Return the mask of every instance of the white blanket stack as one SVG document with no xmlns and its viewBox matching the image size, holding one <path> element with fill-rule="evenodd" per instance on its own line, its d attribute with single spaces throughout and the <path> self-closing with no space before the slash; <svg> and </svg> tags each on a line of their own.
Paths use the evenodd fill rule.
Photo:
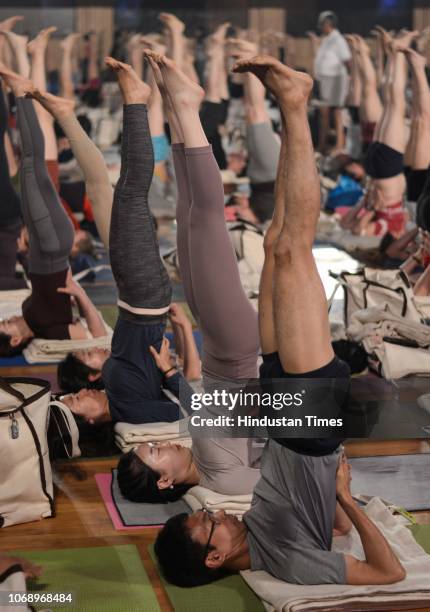
<svg viewBox="0 0 430 612">
<path fill-rule="evenodd" d="M 430 557 L 417 543 L 406 525 L 408 521 L 401 516 L 393 516 L 379 498 L 373 498 L 365 508 L 367 514 L 379 528 L 387 539 L 407 572 L 407 576 L 403 581 L 390 585 L 359 586 L 339 585 L 299 585 L 286 583 L 274 578 L 264 571 L 242 571 L 243 578 L 262 600 L 267 609 L 279 612 L 306 612 L 310 611 L 333 612 L 384 610 L 388 612 L 401 609 L 426 608 L 430 606 Z M 358 533 L 354 528 L 348 536 L 334 539 L 333 550 L 353 555 L 364 560 L 364 554 Z"/>
<path fill-rule="evenodd" d="M 389 309 L 368 308 L 354 312 L 347 330 L 347 337 L 358 342 L 362 342 L 366 352 L 370 355 L 375 354 L 382 366 L 382 375 L 389 380 L 401 378 L 410 374 L 430 376 L 430 326 L 409 321 L 405 318 L 391 313 Z M 391 337 L 414 341 L 421 347 L 413 348 L 384 341 L 383 337 Z"/>
<path fill-rule="evenodd" d="M 246 495 L 222 495 L 200 486 L 194 486 L 187 491 L 183 498 L 188 504 L 192 508 L 193 512 L 203 508 L 209 511 L 214 512 L 221 510 L 241 518 L 245 512 L 249 510 L 252 498 L 252 494 Z"/>
<path fill-rule="evenodd" d="M 29 345 L 24 349 L 23 354 L 28 363 L 56 363 L 64 358 L 68 353 L 79 350 L 87 350 L 93 348 L 97 348 L 110 349 L 113 332 L 112 328 L 103 320 L 106 332 L 106 336 L 81 340 L 74 340 L 70 339 L 62 340 L 33 339 Z M 87 328 L 85 320 L 81 318 L 81 323 Z M 102 316 L 99 310 L 98 311 L 101 318 Z"/>
<path fill-rule="evenodd" d="M 182 419 L 178 421 L 166 423 L 165 422 L 155 423 L 137 424 L 117 423 L 114 428 L 115 434 L 115 441 L 118 446 L 124 453 L 143 443 L 153 442 L 164 442 L 173 441 L 187 447 L 191 447 L 191 441 L 188 430 L 188 419 Z"/>
</svg>

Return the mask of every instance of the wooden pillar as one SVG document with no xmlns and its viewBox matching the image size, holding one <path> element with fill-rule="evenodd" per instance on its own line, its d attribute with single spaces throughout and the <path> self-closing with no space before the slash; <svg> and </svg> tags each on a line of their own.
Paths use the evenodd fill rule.
<svg viewBox="0 0 430 612">
<path fill-rule="evenodd" d="M 100 59 L 109 54 L 113 44 L 114 24 L 114 9 L 110 7 L 79 7 L 76 9 L 75 28 L 77 32 L 84 34 L 90 31 L 96 31 L 99 35 L 99 45 Z"/>
</svg>

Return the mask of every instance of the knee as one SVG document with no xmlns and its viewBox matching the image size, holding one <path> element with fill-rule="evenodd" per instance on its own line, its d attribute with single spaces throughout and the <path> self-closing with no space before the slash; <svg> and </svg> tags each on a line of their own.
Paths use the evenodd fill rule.
<svg viewBox="0 0 430 612">
<path fill-rule="evenodd" d="M 301 237 L 292 238 L 289 236 L 281 236 L 276 242 L 274 246 L 274 252 L 275 264 L 278 266 L 287 266 L 294 265 L 295 262 L 302 261 L 305 256 L 312 253 L 312 242 L 308 242 Z"/>
<path fill-rule="evenodd" d="M 275 246 L 279 237 L 281 229 L 277 227 L 272 224 L 268 229 L 264 237 L 263 246 L 266 257 L 274 255 Z"/>
</svg>

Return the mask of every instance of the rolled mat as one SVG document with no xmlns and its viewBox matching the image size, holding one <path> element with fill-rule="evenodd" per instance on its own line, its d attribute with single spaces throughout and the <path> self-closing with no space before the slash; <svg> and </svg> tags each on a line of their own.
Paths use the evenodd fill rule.
<svg viewBox="0 0 430 612">
<path fill-rule="evenodd" d="M 376 496 L 381 498 L 396 506 L 403 508 L 409 511 L 430 510 L 430 489 L 429 485 L 430 463 L 430 454 L 421 454 L 349 458 L 348 461 L 351 465 L 351 473 L 352 477 L 351 488 L 353 494 L 364 495 L 371 497 Z"/>
<path fill-rule="evenodd" d="M 148 576 L 144 568 L 136 546 L 132 545 L 119 545 L 121 546 L 49 550 L 50 551 L 32 551 L 14 552 L 14 555 L 21 556 L 43 567 L 43 573 L 40 578 L 28 582 L 28 591 L 34 593 L 72 593 L 73 604 L 61 608 L 86 612 L 142 612 L 158 612 L 160 608 Z M 39 605 L 32 604 L 36 610 L 51 608 L 53 604 L 44 603 Z"/>
<path fill-rule="evenodd" d="M 231 575 L 207 585 L 190 588 L 182 588 L 169 584 L 158 571 L 162 583 L 175 612 L 224 612 L 264 612 L 265 608 L 259 599 L 245 582 L 239 574 Z M 148 551 L 155 566 L 157 567 L 157 562 L 152 544 L 148 547 Z"/>
<path fill-rule="evenodd" d="M 116 470 L 112 470 L 112 474 L 96 474 L 95 478 L 104 502 L 112 522 L 116 530 L 145 528 L 164 525 L 169 518 L 180 513 L 191 513 L 191 508 L 182 499 L 175 502 L 164 504 L 152 504 L 137 502 L 132 502 L 126 499 L 121 495 L 116 478 Z"/>
</svg>

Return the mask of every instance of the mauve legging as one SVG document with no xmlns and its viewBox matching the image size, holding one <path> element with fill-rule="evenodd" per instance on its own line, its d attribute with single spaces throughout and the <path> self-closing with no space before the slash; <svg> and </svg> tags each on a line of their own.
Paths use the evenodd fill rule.
<svg viewBox="0 0 430 612">
<path fill-rule="evenodd" d="M 184 289 L 188 303 L 196 320 L 200 326 L 203 338 L 203 370 L 205 374 L 223 379 L 236 380 L 256 377 L 259 346 L 257 315 L 242 287 L 236 258 L 228 233 L 224 217 L 224 194 L 220 173 L 211 146 L 187 149 L 180 143 L 172 146 L 178 190 L 177 217 L 178 232 L 177 236 L 179 261 Z"/>
</svg>

